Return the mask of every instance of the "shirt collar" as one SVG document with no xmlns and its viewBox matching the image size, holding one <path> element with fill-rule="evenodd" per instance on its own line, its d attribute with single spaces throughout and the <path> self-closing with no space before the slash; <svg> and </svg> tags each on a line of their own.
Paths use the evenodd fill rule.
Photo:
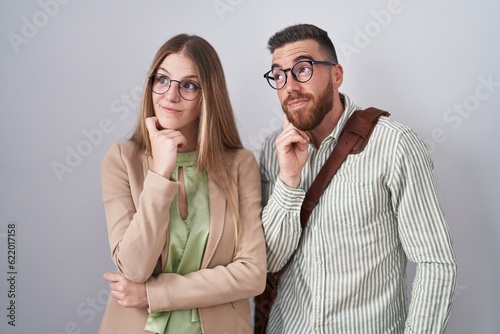
<svg viewBox="0 0 500 334">
<path fill-rule="evenodd" d="M 339 136 L 347 121 L 354 111 L 362 109 L 354 103 L 347 95 L 340 94 L 341 101 L 343 101 L 344 111 L 341 116 L 337 124 L 330 135 L 325 138 L 323 142 L 327 141 L 333 141 L 338 140 Z"/>
</svg>

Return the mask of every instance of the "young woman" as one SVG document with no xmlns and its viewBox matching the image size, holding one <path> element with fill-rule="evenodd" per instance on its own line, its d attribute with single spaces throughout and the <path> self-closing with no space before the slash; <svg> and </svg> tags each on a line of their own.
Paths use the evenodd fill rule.
<svg viewBox="0 0 500 334">
<path fill-rule="evenodd" d="M 222 66 L 215 50 L 207 41 L 198 36 L 182 34 L 170 39 L 158 50 L 151 67 L 138 124 L 130 140 L 112 145 L 103 162 L 101 178 L 111 252 L 118 272 L 103 274 L 110 283 L 111 295 L 101 323 L 100 333 L 198 333 L 211 334 L 252 332 L 249 298 L 262 292 L 265 284 L 266 268 L 265 242 L 261 222 L 261 197 L 259 167 L 252 153 L 242 148 L 227 90 Z"/>
</svg>

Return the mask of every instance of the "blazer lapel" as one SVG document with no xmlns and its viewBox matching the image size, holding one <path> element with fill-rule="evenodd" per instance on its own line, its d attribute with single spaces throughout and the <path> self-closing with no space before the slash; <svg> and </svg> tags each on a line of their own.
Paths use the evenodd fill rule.
<svg viewBox="0 0 500 334">
<path fill-rule="evenodd" d="M 145 157 L 143 159 L 143 167 L 144 179 L 146 178 L 147 174 L 150 169 L 150 165 L 151 167 L 153 163 L 152 155 L 150 154 L 144 153 Z"/>
<path fill-rule="evenodd" d="M 210 208 L 210 232 L 202 264 L 202 268 L 207 268 L 214 255 L 222 236 L 226 214 L 226 200 L 224 195 L 221 190 L 217 185 L 214 180 L 211 173 L 208 173 L 208 184 Z"/>
<path fill-rule="evenodd" d="M 163 272 L 164 269 L 166 265 L 168 252 L 169 237 L 167 233 L 166 242 L 164 248 L 161 255 L 155 268 L 153 272 L 153 274 L 157 275 Z M 145 180 L 149 171 L 151 166 L 153 165 L 153 161 L 152 156 L 151 154 L 144 153 L 143 159 L 142 164 L 143 162 L 143 180 Z"/>
</svg>

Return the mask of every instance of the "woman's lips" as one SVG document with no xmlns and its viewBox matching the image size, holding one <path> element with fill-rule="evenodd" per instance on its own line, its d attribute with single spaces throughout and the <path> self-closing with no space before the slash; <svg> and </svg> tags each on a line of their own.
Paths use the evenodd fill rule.
<svg viewBox="0 0 500 334">
<path fill-rule="evenodd" d="M 166 106 L 161 106 L 161 109 L 165 112 L 171 114 L 180 113 L 180 110 Z"/>
</svg>

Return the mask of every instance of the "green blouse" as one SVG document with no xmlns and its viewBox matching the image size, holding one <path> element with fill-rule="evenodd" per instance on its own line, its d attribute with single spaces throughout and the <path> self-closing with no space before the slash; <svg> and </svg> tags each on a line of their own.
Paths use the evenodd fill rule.
<svg viewBox="0 0 500 334">
<path fill-rule="evenodd" d="M 208 182 L 207 173 L 198 171 L 195 166 L 196 152 L 188 152 L 184 153 L 178 153 L 176 166 L 170 178 L 178 180 L 179 168 L 183 169 L 188 211 L 188 215 L 186 219 L 181 218 L 178 205 L 178 195 L 176 195 L 170 207 L 169 237 L 168 254 L 166 266 L 164 272 L 173 273 L 184 275 L 200 269 L 209 233 L 210 220 L 209 211 Z M 145 330 L 162 334 L 180 333 L 187 334 L 201 334 L 201 326 L 197 308 L 187 310 L 175 310 L 150 314 L 147 320 Z"/>
</svg>

